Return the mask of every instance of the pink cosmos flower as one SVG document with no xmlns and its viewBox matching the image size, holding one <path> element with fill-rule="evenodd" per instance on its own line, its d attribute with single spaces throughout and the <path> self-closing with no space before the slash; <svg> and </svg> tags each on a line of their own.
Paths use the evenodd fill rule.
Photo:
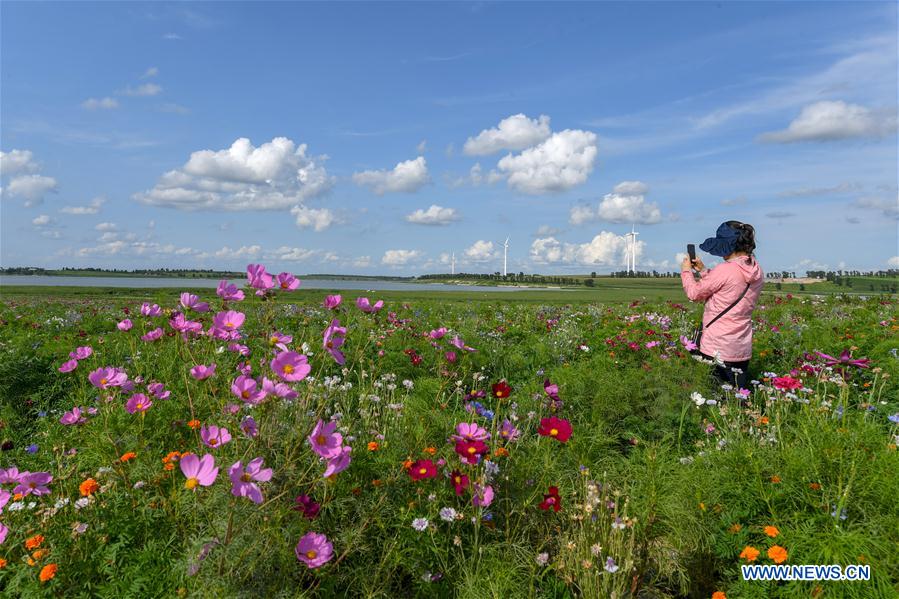
<svg viewBox="0 0 899 599">
<path fill-rule="evenodd" d="M 378 300 L 375 304 L 371 304 L 369 299 L 366 297 L 359 297 L 356 301 L 357 307 L 364 312 L 369 313 L 375 313 L 381 310 L 384 304 L 383 300 Z"/>
<path fill-rule="evenodd" d="M 188 320 L 182 313 L 178 312 L 174 316 L 169 322 L 169 325 L 174 329 L 180 332 L 185 333 L 191 332 L 199 334 L 203 331 L 203 326 L 200 322 Z"/>
<path fill-rule="evenodd" d="M 85 359 L 89 357 L 93 354 L 93 349 L 89 346 L 82 346 L 77 348 L 72 352 L 70 352 L 69 357 L 73 359 L 80 360 Z"/>
<path fill-rule="evenodd" d="M 548 378 L 544 382 L 544 391 L 548 397 L 555 401 L 559 401 L 559 389 L 557 384 L 552 384 Z"/>
<path fill-rule="evenodd" d="M 19 476 L 19 484 L 13 490 L 13 494 L 21 494 L 26 497 L 31 494 L 38 495 L 44 495 L 50 493 L 48 486 L 54 478 L 47 472 L 38 472 L 34 473 L 24 472 Z"/>
<path fill-rule="evenodd" d="M 71 360 L 64 362 L 57 370 L 62 373 L 67 373 L 72 371 L 76 368 L 78 364 L 78 360 L 72 358 Z"/>
<path fill-rule="evenodd" d="M 512 422 L 507 419 L 503 421 L 500 430 L 500 435 L 504 440 L 509 442 L 517 440 L 521 432 L 512 424 Z"/>
<path fill-rule="evenodd" d="M 127 380 L 127 375 L 124 371 L 111 367 L 99 368 L 89 374 L 88 379 L 95 387 L 102 389 L 106 389 L 110 387 L 115 387 L 124 385 Z"/>
<path fill-rule="evenodd" d="M 298 393 L 287 384 L 282 382 L 275 382 L 263 376 L 262 387 L 263 391 L 268 395 L 273 395 L 279 398 L 292 400 L 298 397 Z"/>
<path fill-rule="evenodd" d="M 464 342 L 459 336 L 455 336 L 450 342 L 450 344 L 461 350 L 468 352 L 472 352 L 476 351 L 474 348 L 467 346 Z"/>
<path fill-rule="evenodd" d="M 347 468 L 351 461 L 350 455 L 352 448 L 348 446 L 343 446 L 339 455 L 328 460 L 327 462 L 326 469 L 323 474 L 323 478 L 327 478 L 333 476 L 341 472 Z"/>
<path fill-rule="evenodd" d="M 245 345 L 237 343 L 231 343 L 227 346 L 229 351 L 236 352 L 243 356 L 248 356 L 250 353 L 250 349 Z"/>
<path fill-rule="evenodd" d="M 141 335 L 141 340 L 150 342 L 155 341 L 161 338 L 163 334 L 163 330 L 160 326 L 148 332 L 142 336 Z"/>
<path fill-rule="evenodd" d="M 121 331 L 128 331 L 132 328 L 133 324 L 131 320 L 127 318 L 116 324 L 117 328 Z"/>
<path fill-rule="evenodd" d="M 333 558 L 333 547 L 325 535 L 314 532 L 307 532 L 299 541 L 296 547 L 295 552 L 298 559 L 304 563 L 311 569 L 317 568 L 325 564 Z"/>
<path fill-rule="evenodd" d="M 257 424 L 255 420 L 252 416 L 247 416 L 240 422 L 240 428 L 243 433 L 249 438 L 255 438 L 258 434 L 258 428 Z"/>
<path fill-rule="evenodd" d="M 447 333 L 447 327 L 440 327 L 440 328 L 432 330 L 428 333 L 429 337 L 434 340 L 438 340 L 444 337 Z"/>
<path fill-rule="evenodd" d="M 331 355 L 337 363 L 341 366 L 345 364 L 345 356 L 339 349 L 344 343 L 347 330 L 345 327 L 341 327 L 338 319 L 334 319 L 329 326 L 324 332 L 323 337 L 323 346 Z"/>
<path fill-rule="evenodd" d="M 58 422 L 64 425 L 76 425 L 86 423 L 86 418 L 82 414 L 80 407 L 75 407 L 70 411 L 65 412 Z"/>
<path fill-rule="evenodd" d="M 151 395 L 158 399 L 164 400 L 169 398 L 171 394 L 171 391 L 165 389 L 163 384 L 157 382 L 155 383 L 150 383 L 147 388 Z"/>
<path fill-rule="evenodd" d="M 190 453 L 179 459 L 179 465 L 182 472 L 187 479 L 184 487 L 190 490 L 194 490 L 198 485 L 203 486 L 211 486 L 217 477 L 219 470 L 215 465 L 215 460 L 212 455 L 206 454 L 201 458 L 194 454 Z"/>
<path fill-rule="evenodd" d="M 218 312 L 213 319 L 213 327 L 229 333 L 235 332 L 242 326 L 245 320 L 245 313 L 229 310 L 228 311 Z"/>
<path fill-rule="evenodd" d="M 25 472 L 19 472 L 17 468 L 13 466 L 7 469 L 0 469 L 0 484 L 15 483 L 19 483 L 21 477 L 29 473 Z"/>
<path fill-rule="evenodd" d="M 151 304 L 144 302 L 141 307 L 141 314 L 144 316 L 153 317 L 161 315 L 162 311 L 160 307 L 156 304 Z"/>
<path fill-rule="evenodd" d="M 233 284 L 229 284 L 227 280 L 223 280 L 219 283 L 216 294 L 225 301 L 242 301 L 245 296 L 243 291 Z"/>
<path fill-rule="evenodd" d="M 688 351 L 693 351 L 699 348 L 693 341 L 689 339 L 685 336 L 680 336 L 680 341 L 684 348 Z"/>
<path fill-rule="evenodd" d="M 272 288 L 274 284 L 272 275 L 266 272 L 265 267 L 260 264 L 251 264 L 247 266 L 247 276 L 249 285 L 256 290 L 256 295 L 260 296 L 265 294 L 265 291 Z"/>
<path fill-rule="evenodd" d="M 197 380 L 204 380 L 214 375 L 216 368 L 216 364 L 214 363 L 208 366 L 204 365 L 197 365 L 190 369 L 190 375 Z"/>
<path fill-rule="evenodd" d="M 245 375 L 239 375 L 233 382 L 231 386 L 232 393 L 246 403 L 255 404 L 260 403 L 266 396 L 265 390 L 257 390 L 257 380 Z"/>
<path fill-rule="evenodd" d="M 226 428 L 213 425 L 206 426 L 205 425 L 201 428 L 200 433 L 201 441 L 207 446 L 211 448 L 216 448 L 228 443 L 233 438 Z"/>
<path fill-rule="evenodd" d="M 241 460 L 235 463 L 229 468 L 229 476 L 232 483 L 232 494 L 236 497 L 247 497 L 255 503 L 260 505 L 263 501 L 263 497 L 260 489 L 256 482 L 266 482 L 270 480 L 272 476 L 272 471 L 270 468 L 262 469 L 263 457 L 258 457 L 248 463 L 247 467 L 243 467 Z"/>
<path fill-rule="evenodd" d="M 446 360 L 451 364 L 457 363 L 456 362 L 458 358 L 458 357 L 455 351 L 447 351 L 444 355 Z"/>
<path fill-rule="evenodd" d="M 138 393 L 131 396 L 125 405 L 127 411 L 132 414 L 139 412 L 144 412 L 150 408 L 153 405 L 151 400 L 145 395 L 141 393 Z"/>
<path fill-rule="evenodd" d="M 277 275 L 275 281 L 276 286 L 283 291 L 291 291 L 297 289 L 300 285 L 300 281 L 293 275 L 286 272 L 282 272 Z"/>
<path fill-rule="evenodd" d="M 314 452 L 323 458 L 329 459 L 340 456 L 343 439 L 341 434 L 336 432 L 337 423 L 332 421 L 326 423 L 320 419 L 315 426 L 313 430 L 307 438 Z"/>
<path fill-rule="evenodd" d="M 274 346 L 277 345 L 283 345 L 291 343 L 293 341 L 293 337 L 291 335 L 287 335 L 276 331 L 270 335 L 269 340 L 269 344 Z"/>
<path fill-rule="evenodd" d="M 494 496 L 494 491 L 490 485 L 485 485 L 475 484 L 473 490 L 472 505 L 475 507 L 487 507 L 492 503 Z"/>
<path fill-rule="evenodd" d="M 342 295 L 327 295 L 323 303 L 324 307 L 332 310 L 337 308 L 341 304 L 342 300 Z"/>
<path fill-rule="evenodd" d="M 2 545 L 6 538 L 8 534 L 9 530 L 7 526 L 5 526 L 1 521 L 0 524 L 0 545 Z"/>
<path fill-rule="evenodd" d="M 292 351 L 278 353 L 270 364 L 272 370 L 282 379 L 289 382 L 295 382 L 303 380 L 311 371 L 311 366 L 307 362 L 307 357 Z"/>
<path fill-rule="evenodd" d="M 470 423 L 463 423 L 456 424 L 456 433 L 450 437 L 455 441 L 486 441 L 492 436 L 483 428 L 478 424 L 474 422 Z"/>
<path fill-rule="evenodd" d="M 4 506 L 6 505 L 11 497 L 11 493 L 0 488 L 0 514 L 2 514 Z"/>
<path fill-rule="evenodd" d="M 180 295 L 180 304 L 186 309 L 191 309 L 197 312 L 209 312 L 209 304 L 206 302 L 201 302 L 198 296 L 187 292 L 182 292 Z"/>
</svg>

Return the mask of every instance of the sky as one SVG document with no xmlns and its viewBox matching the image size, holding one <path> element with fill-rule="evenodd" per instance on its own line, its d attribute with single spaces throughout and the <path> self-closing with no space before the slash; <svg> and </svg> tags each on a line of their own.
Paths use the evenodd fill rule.
<svg viewBox="0 0 899 599">
<path fill-rule="evenodd" d="M 629 230 L 637 229 L 637 269 L 678 270 L 687 243 L 699 244 L 728 219 L 755 226 L 758 260 L 765 271 L 899 268 L 899 191 L 897 187 L 897 4 L 868 2 L 400 3 L 65 3 L 1 2 L 0 7 L 0 261 L 1 266 L 235 269 L 260 261 L 274 271 L 403 275 L 450 272 L 453 253 L 457 272 L 500 272 L 507 237 L 509 272 L 558 274 L 623 270 Z"/>
</svg>

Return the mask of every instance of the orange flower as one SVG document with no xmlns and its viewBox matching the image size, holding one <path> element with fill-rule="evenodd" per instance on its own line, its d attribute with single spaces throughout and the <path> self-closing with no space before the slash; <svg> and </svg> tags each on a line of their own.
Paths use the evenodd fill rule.
<svg viewBox="0 0 899 599">
<path fill-rule="evenodd" d="M 29 538 L 25 541 L 25 548 L 28 550 L 36 549 L 43 543 L 44 539 L 43 535 L 38 534 Z"/>
<path fill-rule="evenodd" d="M 498 457 L 509 456 L 510 454 L 508 450 L 504 447 L 498 447 L 494 452 L 494 457 Z"/>
<path fill-rule="evenodd" d="M 79 485 L 79 490 L 81 495 L 86 497 L 92 495 L 98 491 L 100 487 L 96 480 L 92 478 L 88 478 Z"/>
<path fill-rule="evenodd" d="M 427 447 L 423 449 L 423 452 L 428 454 L 432 456 L 436 454 L 436 450 L 437 451 L 435 447 Z"/>
<path fill-rule="evenodd" d="M 742 525 L 738 523 L 734 523 L 729 529 L 730 534 L 735 534 L 739 532 L 742 528 Z"/>
<path fill-rule="evenodd" d="M 764 531 L 766 535 L 772 538 L 776 537 L 780 534 L 779 529 L 774 526 L 764 526 Z"/>
<path fill-rule="evenodd" d="M 770 479 L 770 482 L 775 484 L 781 482 L 781 478 L 777 475 L 773 475 Z"/>
<path fill-rule="evenodd" d="M 727 599 L 725 593 L 721 591 L 717 591 L 712 594 L 712 595 L 711 599 Z"/>
<path fill-rule="evenodd" d="M 750 562 L 755 561 L 760 553 L 757 549 L 751 546 L 745 546 L 743 550 L 739 555 L 739 558 L 745 559 Z"/>
<path fill-rule="evenodd" d="M 404 469 L 407 470 L 412 467 L 413 461 L 410 459 L 406 459 L 402 464 Z"/>
<path fill-rule="evenodd" d="M 768 549 L 767 553 L 768 557 L 772 559 L 775 563 L 780 564 L 787 560 L 788 554 L 785 548 L 778 545 L 775 545 Z"/>
<path fill-rule="evenodd" d="M 39 549 L 33 553 L 32 556 L 33 559 L 38 560 L 42 558 L 47 554 L 47 550 L 43 549 Z"/>
<path fill-rule="evenodd" d="M 6 559 L 2 558 L 0 558 L 0 569 L 4 569 L 7 564 L 8 563 Z"/>
<path fill-rule="evenodd" d="M 379 479 L 376 479 L 372 480 L 372 485 L 376 487 L 378 487 L 382 485 L 382 481 Z"/>
<path fill-rule="evenodd" d="M 127 462 L 137 457 L 137 454 L 133 452 L 127 452 L 120 457 L 120 461 L 123 463 Z"/>
<path fill-rule="evenodd" d="M 17 493 L 13 494 L 13 499 L 14 501 L 18 501 L 24 498 L 24 494 L 20 493 Z"/>
<path fill-rule="evenodd" d="M 769 419 L 767 416 L 763 416 L 759 418 L 759 424 L 761 425 L 765 425 L 769 424 Z"/>
<path fill-rule="evenodd" d="M 809 488 L 812 490 L 819 490 L 822 488 L 821 487 L 820 483 L 814 482 L 810 483 L 809 484 Z"/>
<path fill-rule="evenodd" d="M 39 577 L 41 582 L 43 583 L 48 581 L 55 577 L 58 567 L 55 563 L 52 563 L 47 565 L 42 568 Z"/>
<path fill-rule="evenodd" d="M 200 421 L 196 419 L 191 419 L 187 424 L 187 426 L 193 429 L 198 429 L 201 425 Z"/>
<path fill-rule="evenodd" d="M 701 501 L 698 505 L 699 509 L 702 511 L 706 511 L 706 507 L 704 503 L 702 502 Z"/>
<path fill-rule="evenodd" d="M 378 450 L 379 448 L 379 444 L 374 441 L 370 441 L 367 446 L 368 450 L 373 452 Z"/>
</svg>

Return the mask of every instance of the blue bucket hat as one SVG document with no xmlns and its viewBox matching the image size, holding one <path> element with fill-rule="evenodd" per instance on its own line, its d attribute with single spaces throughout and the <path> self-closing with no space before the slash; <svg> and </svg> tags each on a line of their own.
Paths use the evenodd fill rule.
<svg viewBox="0 0 899 599">
<path fill-rule="evenodd" d="M 732 227 L 725 222 L 718 227 L 715 237 L 708 238 L 699 246 L 701 250 L 715 256 L 724 257 L 734 252 L 740 235 L 740 231 Z"/>
</svg>

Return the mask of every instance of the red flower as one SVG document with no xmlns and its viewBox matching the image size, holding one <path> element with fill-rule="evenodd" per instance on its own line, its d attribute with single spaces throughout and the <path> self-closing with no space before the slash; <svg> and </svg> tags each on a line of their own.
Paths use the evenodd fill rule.
<svg viewBox="0 0 899 599">
<path fill-rule="evenodd" d="M 782 391 L 794 390 L 802 387 L 802 381 L 788 376 L 774 378 L 772 382 L 774 387 Z"/>
<path fill-rule="evenodd" d="M 462 495 L 463 491 L 468 488 L 470 483 L 468 475 L 463 474 L 457 470 L 455 470 L 451 473 L 450 482 L 453 484 L 456 495 Z"/>
<path fill-rule="evenodd" d="M 549 494 L 544 494 L 544 499 L 539 505 L 540 509 L 545 510 L 552 509 L 557 512 L 561 509 L 561 499 L 558 493 L 558 488 L 554 486 L 550 486 L 548 490 Z"/>
<path fill-rule="evenodd" d="M 455 450 L 459 455 L 462 461 L 470 465 L 476 465 L 480 462 L 480 457 L 488 452 L 488 446 L 482 441 L 477 440 L 473 441 L 467 441 L 463 440 L 457 442 L 455 446 Z"/>
<path fill-rule="evenodd" d="M 427 460 L 418 460 L 413 463 L 408 470 L 409 476 L 415 481 L 436 477 L 437 473 L 436 465 L 430 460 L 426 459 Z"/>
<path fill-rule="evenodd" d="M 503 380 L 493 385 L 492 386 L 493 397 L 500 399 L 505 398 L 510 396 L 512 389 L 505 380 Z"/>
<path fill-rule="evenodd" d="M 541 419 L 538 433 L 542 436 L 547 436 L 552 437 L 563 443 L 567 441 L 571 437 L 572 431 L 571 424 L 566 420 L 554 416 Z"/>
</svg>

